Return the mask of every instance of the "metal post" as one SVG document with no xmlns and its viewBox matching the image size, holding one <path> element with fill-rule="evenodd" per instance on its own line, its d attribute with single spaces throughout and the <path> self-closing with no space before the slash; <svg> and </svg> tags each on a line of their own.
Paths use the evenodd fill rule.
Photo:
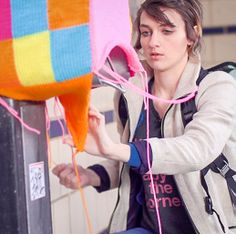
<svg viewBox="0 0 236 234">
<path fill-rule="evenodd" d="M 39 135 L 24 128 L 17 119 L 10 114 L 6 109 L 0 106 L 0 193 L 0 234 L 52 234 L 52 224 L 50 199 L 49 180 L 48 167 L 47 148 L 45 118 L 45 102 L 29 102 L 15 101 L 11 99 L 4 98 L 10 106 L 14 108 L 18 113 L 22 120 L 30 126 L 39 130 L 42 133 Z"/>
</svg>

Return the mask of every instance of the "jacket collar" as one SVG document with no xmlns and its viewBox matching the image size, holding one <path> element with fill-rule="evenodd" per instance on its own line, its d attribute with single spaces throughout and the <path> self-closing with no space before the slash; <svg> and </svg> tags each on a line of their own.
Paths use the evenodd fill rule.
<svg viewBox="0 0 236 234">
<path fill-rule="evenodd" d="M 128 112 L 130 124 L 130 140 L 132 140 L 134 133 L 136 127 L 138 122 L 144 99 L 143 96 L 136 91 L 132 89 L 128 88 L 130 89 L 126 89 L 126 93 L 125 91 L 124 96 L 125 97 L 127 101 L 127 105 L 129 113 Z M 131 84 L 136 86 L 136 87 L 142 91 L 145 89 L 144 84 L 144 77 L 142 73 L 138 73 L 137 75 L 133 77 L 129 80 Z"/>
<path fill-rule="evenodd" d="M 201 68 L 200 56 L 198 55 L 189 58 L 189 60 L 182 74 L 174 96 L 174 100 L 175 99 L 179 98 L 185 95 L 193 92 L 197 87 L 196 82 L 199 76 L 199 75 Z"/>
</svg>

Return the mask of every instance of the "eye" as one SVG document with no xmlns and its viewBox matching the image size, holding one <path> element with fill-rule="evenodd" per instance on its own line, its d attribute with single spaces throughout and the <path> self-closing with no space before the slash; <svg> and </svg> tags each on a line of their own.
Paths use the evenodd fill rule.
<svg viewBox="0 0 236 234">
<path fill-rule="evenodd" d="M 163 24 L 163 27 L 161 29 L 162 33 L 166 35 L 172 34 L 174 31 L 174 27 L 171 27 L 167 25 L 164 26 Z"/>
<path fill-rule="evenodd" d="M 174 31 L 171 29 L 163 29 L 162 32 L 166 35 L 172 34 Z"/>
<path fill-rule="evenodd" d="M 150 31 L 141 31 L 141 36 L 143 37 L 147 37 L 152 35 L 152 32 Z"/>
</svg>

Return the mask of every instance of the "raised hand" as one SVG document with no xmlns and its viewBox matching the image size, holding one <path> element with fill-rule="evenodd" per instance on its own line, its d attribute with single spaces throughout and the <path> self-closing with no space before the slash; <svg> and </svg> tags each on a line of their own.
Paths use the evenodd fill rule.
<svg viewBox="0 0 236 234">
<path fill-rule="evenodd" d="M 129 160 L 130 156 L 130 148 L 128 145 L 119 143 L 117 144 L 113 142 L 109 136 L 105 127 L 105 119 L 103 115 L 95 108 L 91 106 L 89 109 L 88 116 L 89 120 L 88 121 L 88 132 L 85 145 L 85 150 L 87 153 L 110 159 L 126 162 Z"/>
<path fill-rule="evenodd" d="M 87 153 L 99 156 L 105 157 L 109 155 L 114 144 L 110 137 L 108 135 L 105 125 L 105 119 L 103 115 L 94 107 L 90 106 L 88 114 L 88 132 L 86 141 L 85 146 L 85 150 Z"/>
</svg>

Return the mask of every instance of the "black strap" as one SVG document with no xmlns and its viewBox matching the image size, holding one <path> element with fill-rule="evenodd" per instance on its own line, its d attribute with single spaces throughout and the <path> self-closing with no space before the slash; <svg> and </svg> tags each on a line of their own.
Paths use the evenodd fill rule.
<svg viewBox="0 0 236 234">
<path fill-rule="evenodd" d="M 211 169 L 210 165 L 200 171 L 201 183 L 201 184 L 205 191 L 207 195 L 204 199 L 205 205 L 205 209 L 208 214 L 213 215 L 215 213 L 221 226 L 223 232 L 225 233 L 225 229 L 223 224 L 220 218 L 220 216 L 217 211 L 213 208 L 213 205 L 211 197 L 209 191 L 205 178 L 205 176 L 210 169 Z"/>
<path fill-rule="evenodd" d="M 220 224 L 223 231 L 225 232 L 225 230 L 222 222 L 219 215 L 213 208 L 212 200 L 211 199 L 208 188 L 205 178 L 205 176 L 209 170 L 212 170 L 213 172 L 221 174 L 226 180 L 231 199 L 233 205 L 236 207 L 236 182 L 233 177 L 234 176 L 236 175 L 236 171 L 232 170 L 229 166 L 229 164 L 227 158 L 222 154 L 220 154 L 214 161 L 205 168 L 200 171 L 201 179 L 201 183 L 207 195 L 204 200 L 205 204 L 205 209 L 207 213 L 211 215 L 214 213 L 217 215 Z"/>
<path fill-rule="evenodd" d="M 229 163 L 226 157 L 222 154 L 218 157 L 218 158 L 214 160 L 214 162 L 210 164 L 211 170 L 217 173 L 220 173 L 226 180 L 232 203 L 236 208 L 236 181 L 233 177 L 235 176 L 236 178 L 236 171 L 234 171 L 231 167 L 230 169 Z"/>
<path fill-rule="evenodd" d="M 216 71 L 224 71 L 228 73 L 232 72 L 231 71 L 236 69 L 236 63 L 231 61 L 227 61 L 229 62 L 225 62 L 217 65 L 206 70 L 209 72 Z"/>
<path fill-rule="evenodd" d="M 184 127 L 193 119 L 193 115 L 197 112 L 197 110 L 195 102 L 195 98 L 193 98 L 189 100 L 189 101 L 181 103 L 181 110 L 182 120 Z M 196 83 L 198 87 L 200 83 L 205 77 L 208 73 L 208 70 L 201 68 L 199 75 L 199 76 L 196 82 Z"/>
<path fill-rule="evenodd" d="M 201 68 L 198 79 L 196 81 L 197 86 L 199 86 L 200 82 L 204 79 L 209 72 L 209 69 L 206 70 L 206 69 Z"/>
<path fill-rule="evenodd" d="M 181 111 L 182 121 L 185 128 L 187 124 L 191 121 L 192 121 L 194 113 L 198 112 L 197 111 L 197 110 L 195 102 L 195 98 L 193 98 L 186 102 L 182 103 L 181 104 Z"/>
</svg>

